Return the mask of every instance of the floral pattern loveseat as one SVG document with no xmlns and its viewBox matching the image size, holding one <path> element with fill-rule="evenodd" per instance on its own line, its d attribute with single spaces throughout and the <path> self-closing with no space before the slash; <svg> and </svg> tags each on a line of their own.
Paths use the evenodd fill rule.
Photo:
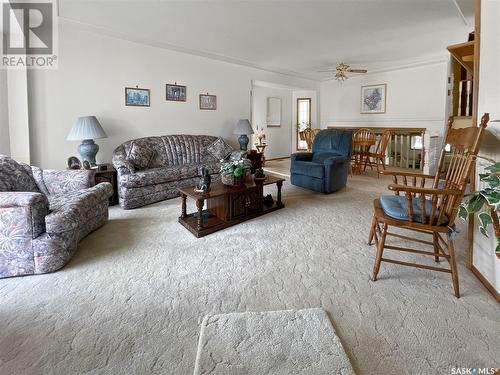
<svg viewBox="0 0 500 375">
<path fill-rule="evenodd" d="M 70 260 L 76 249 L 78 241 L 107 222 L 108 216 L 108 200 L 112 193 L 112 186 L 108 183 L 103 183 L 93 186 L 93 172 L 86 170 L 45 170 L 17 162 L 9 157 L 0 155 L 0 278 L 7 277 L 51 272 L 61 268 Z"/>
<path fill-rule="evenodd" d="M 204 135 L 169 135 L 165 136 L 149 137 L 132 140 L 124 143 L 115 149 L 113 156 L 113 164 L 118 172 L 119 201 L 122 208 L 127 209 L 139 207 L 163 200 L 179 196 L 178 188 L 197 184 L 200 166 L 207 168 L 213 181 L 220 179 L 220 161 L 230 156 L 234 150 L 221 138 Z"/>
</svg>

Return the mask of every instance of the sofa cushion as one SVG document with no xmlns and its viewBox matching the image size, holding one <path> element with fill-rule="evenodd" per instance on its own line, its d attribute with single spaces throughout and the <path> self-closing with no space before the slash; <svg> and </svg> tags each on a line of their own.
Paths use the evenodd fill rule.
<svg viewBox="0 0 500 375">
<path fill-rule="evenodd" d="M 389 195 L 387 196 L 380 196 L 380 203 L 385 214 L 395 219 L 406 221 L 409 219 L 409 214 L 407 208 L 407 201 L 405 196 Z M 421 217 L 420 198 L 412 198 L 413 210 L 413 221 L 416 222 L 421 223 Z M 425 199 L 426 223 L 429 223 L 430 214 L 432 207 L 432 201 Z M 444 214 L 442 226 L 448 224 L 448 219 Z M 436 220 L 440 213 L 438 209 L 435 214 Z"/>
<path fill-rule="evenodd" d="M 141 187 L 159 184 L 191 178 L 199 176 L 201 167 L 206 167 L 211 175 L 220 172 L 220 163 L 210 163 L 208 164 L 189 164 L 176 166 L 172 167 L 154 168 L 135 172 L 125 176 L 119 181 L 122 185 L 128 188 L 132 188 Z"/>
<path fill-rule="evenodd" d="M 112 186 L 108 183 L 101 183 L 91 188 L 51 195 L 48 196 L 50 213 L 45 217 L 46 225 L 46 232 L 50 234 L 57 234 L 74 231 L 80 231 L 80 226 L 93 226 L 92 220 L 95 220 L 95 210 L 103 205 L 107 206 L 109 197 L 112 195 Z"/>
<path fill-rule="evenodd" d="M 32 192 L 41 192 L 38 188 L 30 166 L 20 163 L 5 155 L 0 155 L 0 191 L 9 191 Z"/>
<path fill-rule="evenodd" d="M 140 170 L 148 168 L 155 154 L 155 150 L 151 148 L 140 145 L 136 142 L 132 142 L 132 144 L 126 157 L 126 160 L 131 162 L 136 170 Z"/>
<path fill-rule="evenodd" d="M 303 161 L 295 161 L 291 167 L 291 174 L 298 174 L 312 177 L 322 179 L 324 178 L 324 171 L 325 169 L 323 164 L 313 162 Z"/>
<path fill-rule="evenodd" d="M 234 150 L 231 146 L 226 143 L 222 138 L 219 138 L 207 147 L 207 151 L 212 155 L 218 160 L 225 160 Z"/>
</svg>

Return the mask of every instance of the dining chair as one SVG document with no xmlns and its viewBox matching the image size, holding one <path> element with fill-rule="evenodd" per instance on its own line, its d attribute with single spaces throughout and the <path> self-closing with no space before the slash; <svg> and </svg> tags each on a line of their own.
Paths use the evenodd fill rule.
<svg viewBox="0 0 500 375">
<path fill-rule="evenodd" d="M 382 171 L 383 175 L 392 175 L 394 183 L 387 187 L 396 195 L 386 195 L 374 200 L 374 213 L 368 240 L 369 245 L 375 240 L 376 252 L 372 280 L 376 281 L 382 262 L 442 272 L 451 274 L 455 297 L 460 298 L 458 274 L 453 239 L 455 232 L 454 223 L 458 208 L 462 200 L 479 149 L 483 134 L 489 120 L 489 114 L 482 115 L 480 126 L 457 129 L 453 128 L 453 118 L 449 118 L 447 133 L 441 149 L 437 172 L 435 176 L 408 172 Z M 435 262 L 439 262 L 442 257 L 449 262 L 450 268 L 431 266 L 427 264 L 415 263 L 384 257 L 384 250 L 399 251 L 422 255 L 429 255 L 434 257 Z M 433 247 L 431 251 L 386 244 L 387 236 L 415 242 Z M 415 238 L 398 233 L 389 232 L 389 227 L 413 231 Z M 423 235 L 432 235 L 432 240 L 423 239 Z M 451 145 L 451 152 L 446 151 L 446 144 Z M 432 187 L 426 187 L 427 181 L 432 181 Z M 448 162 L 445 164 L 445 155 Z"/>
<path fill-rule="evenodd" d="M 380 166 L 382 167 L 382 171 L 386 169 L 385 162 L 386 154 L 388 146 L 391 141 L 392 131 L 386 128 L 382 134 L 376 148 L 374 152 L 368 152 L 364 167 L 364 170 L 366 170 L 367 163 L 373 170 L 372 166 L 375 165 L 377 172 L 377 176 L 379 179 L 380 171 Z M 371 157 L 373 160 L 372 162 Z"/>
<path fill-rule="evenodd" d="M 352 163 L 354 164 L 353 169 L 361 174 L 364 161 L 366 163 L 367 154 L 371 146 L 375 145 L 376 141 L 375 135 L 370 129 L 366 128 L 361 128 L 356 131 L 353 135 L 353 144 Z"/>
</svg>

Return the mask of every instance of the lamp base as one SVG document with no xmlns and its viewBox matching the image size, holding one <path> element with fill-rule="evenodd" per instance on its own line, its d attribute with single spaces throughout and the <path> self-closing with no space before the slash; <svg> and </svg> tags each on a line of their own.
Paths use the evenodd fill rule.
<svg viewBox="0 0 500 375">
<path fill-rule="evenodd" d="M 82 159 L 82 161 L 87 161 L 92 165 L 96 165 L 96 158 L 95 160 L 96 155 L 99 150 L 99 146 L 92 139 L 82 140 L 82 144 L 79 145 L 78 150 L 79 153 Z"/>
<path fill-rule="evenodd" d="M 245 151 L 247 151 L 247 147 L 249 142 L 249 139 L 247 135 L 246 134 L 242 134 L 238 139 L 239 144 L 240 146 L 240 150 Z"/>
</svg>

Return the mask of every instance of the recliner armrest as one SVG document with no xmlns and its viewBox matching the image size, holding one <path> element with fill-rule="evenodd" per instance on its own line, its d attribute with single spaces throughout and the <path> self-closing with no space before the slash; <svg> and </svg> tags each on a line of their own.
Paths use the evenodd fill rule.
<svg viewBox="0 0 500 375">
<path fill-rule="evenodd" d="M 313 153 L 311 152 L 299 152 L 301 153 L 297 153 L 291 154 L 291 162 L 298 161 L 311 161 L 313 156 Z"/>
<path fill-rule="evenodd" d="M 324 160 L 324 165 L 326 166 L 338 164 L 342 164 L 348 162 L 349 162 L 349 158 L 345 156 L 333 156 L 335 157 L 331 157 Z"/>
</svg>

